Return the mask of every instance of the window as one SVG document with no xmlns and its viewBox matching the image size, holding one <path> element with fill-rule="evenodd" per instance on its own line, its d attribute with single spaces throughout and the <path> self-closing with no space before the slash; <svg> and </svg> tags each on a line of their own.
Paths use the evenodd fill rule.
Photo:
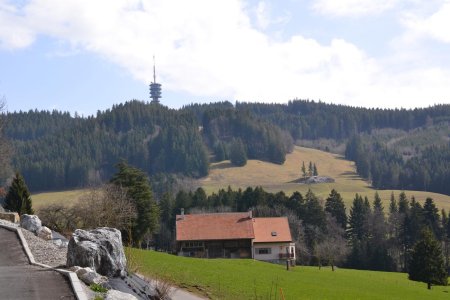
<svg viewBox="0 0 450 300">
<path fill-rule="evenodd" d="M 184 245 L 185 248 L 192 248 L 203 247 L 203 242 L 195 241 L 191 241 L 189 242 L 185 242 Z"/>
<path fill-rule="evenodd" d="M 271 254 L 271 248 L 257 248 L 256 250 L 257 254 Z"/>
<path fill-rule="evenodd" d="M 273 236 L 277 236 L 277 232 L 276 231 L 272 231 L 271 234 Z"/>
</svg>

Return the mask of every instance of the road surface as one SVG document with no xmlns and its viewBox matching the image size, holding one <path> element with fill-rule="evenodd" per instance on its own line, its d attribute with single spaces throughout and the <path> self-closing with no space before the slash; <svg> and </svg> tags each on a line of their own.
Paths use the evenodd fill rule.
<svg viewBox="0 0 450 300">
<path fill-rule="evenodd" d="M 20 300 L 24 299 L 41 299 L 45 300 L 60 299 L 76 299 L 72 290 L 70 283 L 65 276 L 57 272 L 30 265 L 27 257 L 15 232 L 0 227 L 0 299 L 16 299 Z"/>
</svg>

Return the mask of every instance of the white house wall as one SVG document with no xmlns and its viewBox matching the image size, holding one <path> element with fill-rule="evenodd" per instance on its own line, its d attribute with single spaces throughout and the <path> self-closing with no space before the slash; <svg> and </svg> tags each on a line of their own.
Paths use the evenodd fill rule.
<svg viewBox="0 0 450 300">
<path fill-rule="evenodd" d="M 276 261 L 280 260 L 280 254 L 283 254 L 284 260 L 286 253 L 286 248 L 288 247 L 291 252 L 294 256 L 293 258 L 295 261 L 295 245 L 296 244 L 287 242 L 289 243 L 284 242 L 286 243 L 253 243 L 253 258 L 257 260 L 268 261 Z M 270 254 L 260 254 L 258 253 L 258 249 L 262 249 L 260 248 L 267 248 L 271 249 Z"/>
</svg>

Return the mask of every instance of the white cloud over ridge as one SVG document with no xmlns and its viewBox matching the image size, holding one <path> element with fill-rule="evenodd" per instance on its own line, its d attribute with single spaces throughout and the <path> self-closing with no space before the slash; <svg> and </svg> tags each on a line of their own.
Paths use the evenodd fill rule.
<svg viewBox="0 0 450 300">
<path fill-rule="evenodd" d="M 164 89 L 186 92 L 197 97 L 246 101 L 285 102 L 295 98 L 320 100 L 358 106 L 381 107 L 403 107 L 426 106 L 435 102 L 450 101 L 441 97 L 450 94 L 450 86 L 441 78 L 450 78 L 448 70 L 433 67 L 401 73 L 388 72 L 382 62 L 368 55 L 354 44 L 339 38 L 332 39 L 327 45 L 298 34 L 285 41 L 276 41 L 253 26 L 244 4 L 237 0 L 212 1 L 208 0 L 177 1 L 139 0 L 64 0 L 32 0 L 20 8 L 0 0 L 0 48 L 13 49 L 28 48 L 39 35 L 48 36 L 66 42 L 72 47 L 93 53 L 123 67 L 136 78 L 147 83 L 152 79 L 152 55 L 156 55 L 159 80 L 163 83 Z M 261 26 L 268 26 L 261 18 Z M 261 13 L 267 8 L 262 6 Z M 428 102 L 423 101 L 425 96 Z"/>
</svg>

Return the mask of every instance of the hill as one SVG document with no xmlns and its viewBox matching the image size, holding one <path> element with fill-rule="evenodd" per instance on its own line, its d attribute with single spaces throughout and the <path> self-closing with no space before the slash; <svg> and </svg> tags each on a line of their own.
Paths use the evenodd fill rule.
<svg viewBox="0 0 450 300">
<path fill-rule="evenodd" d="M 245 167 L 234 167 L 227 161 L 212 164 L 209 175 L 199 180 L 198 184 L 209 193 L 228 186 L 235 188 L 245 188 L 249 186 L 261 186 L 266 190 L 272 192 L 284 191 L 287 195 L 295 191 L 299 191 L 305 194 L 309 188 L 317 195 L 325 199 L 332 189 L 336 189 L 342 196 L 348 208 L 356 193 L 372 199 L 376 190 L 374 189 L 356 173 L 355 164 L 339 155 L 323 151 L 296 146 L 291 154 L 287 154 L 285 164 L 278 165 L 256 160 L 249 160 Z M 317 164 L 319 175 L 329 176 L 335 179 L 335 183 L 305 184 L 294 183 L 301 177 L 301 166 L 303 161 L 307 164 L 311 161 Z M 440 208 L 450 209 L 450 196 L 430 192 L 416 191 L 405 191 L 408 196 L 413 196 L 422 203 L 428 197 L 432 197 Z M 397 196 L 402 190 L 378 190 L 386 208 L 392 192 Z"/>
<path fill-rule="evenodd" d="M 211 163 L 228 159 L 239 149 L 241 158 L 247 155 L 248 159 L 283 164 L 295 141 L 300 141 L 304 144 L 327 140 L 336 145 L 360 145 L 349 141 L 357 137 L 363 140 L 360 147 L 348 152 L 340 148 L 341 153 L 345 151 L 347 158 L 357 162 L 357 172 L 364 178 L 370 178 L 374 186 L 380 189 L 403 189 L 432 191 L 450 195 L 446 181 L 450 173 L 450 150 L 449 139 L 450 105 L 438 105 L 426 108 L 409 110 L 369 109 L 302 100 L 291 101 L 285 104 L 241 103 L 222 102 L 207 104 L 193 104 L 177 109 L 133 100 L 104 111 L 98 111 L 95 116 L 82 117 L 63 112 L 35 111 L 8 113 L 1 118 L 6 120 L 4 132 L 14 148 L 12 159 L 12 169 L 21 171 L 32 191 L 64 190 L 84 187 L 107 181 L 115 170 L 114 166 L 122 159 L 152 175 L 173 174 L 196 178 L 208 175 L 209 167 L 217 168 Z M 365 145 L 365 141 L 377 142 Z"/>
<path fill-rule="evenodd" d="M 298 266 L 293 268 L 288 273 L 283 266 L 247 259 L 201 259 L 182 257 L 151 251 L 130 249 L 133 262 L 138 268 L 138 272 L 150 277 L 162 278 L 170 281 L 179 286 L 214 299 L 281 299 L 279 290 L 282 289 L 285 299 L 448 299 L 449 287 L 435 287 L 431 290 L 427 290 L 424 283 L 409 281 L 405 273 L 395 273 L 339 269 L 333 273 L 329 268 L 323 268 Z"/>
</svg>

